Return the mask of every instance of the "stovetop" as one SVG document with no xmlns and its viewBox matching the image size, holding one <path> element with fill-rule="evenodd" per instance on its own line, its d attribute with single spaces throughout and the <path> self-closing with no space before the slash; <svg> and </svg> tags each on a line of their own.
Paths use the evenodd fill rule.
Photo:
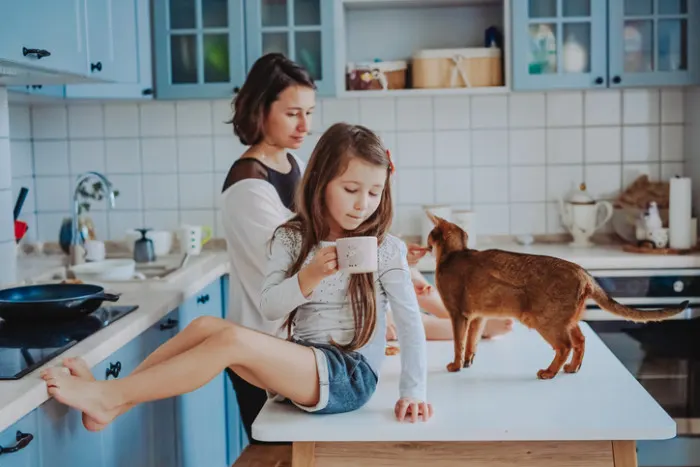
<svg viewBox="0 0 700 467">
<path fill-rule="evenodd" d="M 137 309 L 139 306 L 105 306 L 82 318 L 63 322 L 56 322 L 43 324 L 13 323 L 0 321 L 0 380 L 17 380 L 38 368 L 76 344 L 98 331 L 104 328 Z"/>
</svg>

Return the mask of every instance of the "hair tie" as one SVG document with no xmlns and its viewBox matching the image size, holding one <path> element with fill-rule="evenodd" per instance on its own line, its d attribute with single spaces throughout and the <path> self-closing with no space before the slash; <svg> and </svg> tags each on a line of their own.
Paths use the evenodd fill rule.
<svg viewBox="0 0 700 467">
<path fill-rule="evenodd" d="M 387 157 L 389 161 L 389 169 L 391 174 L 393 175 L 395 171 L 395 166 L 392 160 L 390 151 L 391 150 L 387 149 L 386 150 Z"/>
</svg>

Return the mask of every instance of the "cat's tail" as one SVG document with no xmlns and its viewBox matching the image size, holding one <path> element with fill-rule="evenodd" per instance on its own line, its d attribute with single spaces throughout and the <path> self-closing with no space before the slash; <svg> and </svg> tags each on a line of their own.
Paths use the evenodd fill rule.
<svg viewBox="0 0 700 467">
<path fill-rule="evenodd" d="M 659 321 L 667 319 L 682 312 L 688 307 L 689 301 L 684 301 L 676 307 L 670 308 L 647 310 L 642 310 L 623 305 L 615 300 L 604 290 L 600 286 L 591 276 L 588 276 L 589 280 L 588 285 L 588 296 L 591 298 L 603 309 L 630 321 L 637 322 Z"/>
</svg>

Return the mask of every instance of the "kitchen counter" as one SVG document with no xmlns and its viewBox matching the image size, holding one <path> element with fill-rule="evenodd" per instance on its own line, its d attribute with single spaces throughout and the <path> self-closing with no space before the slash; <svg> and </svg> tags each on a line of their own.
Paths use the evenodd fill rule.
<svg viewBox="0 0 700 467">
<path fill-rule="evenodd" d="M 634 440 L 673 438 L 676 433 L 675 423 L 624 367 L 586 324 L 580 325 L 586 337 L 586 352 L 580 372 L 573 375 L 562 373 L 553 379 L 543 381 L 536 378 L 537 370 L 548 366 L 554 355 L 550 346 L 537 333 L 518 324 L 510 335 L 498 340 L 480 342 L 473 366 L 458 373 L 448 373 L 445 366 L 453 357 L 452 342 L 428 342 L 428 397 L 435 410 L 432 420 L 414 424 L 397 422 L 392 413 L 398 394 L 400 357 L 386 357 L 377 391 L 367 405 L 357 411 L 336 416 L 310 416 L 287 404 L 268 402 L 253 425 L 253 436 L 264 441 L 293 441 L 300 465 L 313 465 L 303 459 L 315 458 L 320 466 L 330 457 L 340 465 L 351 465 L 350 458 L 359 465 L 362 460 L 382 458 L 382 465 L 450 465 L 460 459 L 474 459 L 475 465 L 504 465 L 515 462 L 522 466 L 585 465 L 612 465 L 612 456 L 615 449 L 615 466 L 621 457 L 634 455 Z"/>
<path fill-rule="evenodd" d="M 515 252 L 551 256 L 561 258 L 577 264 L 588 270 L 613 269 L 643 269 L 652 268 L 656 269 L 671 268 L 700 268 L 700 254 L 674 255 L 660 255 L 636 253 L 629 253 L 622 250 L 622 245 L 595 245 L 591 247 L 572 247 L 565 243 L 543 243 L 526 246 L 513 242 L 498 242 L 488 243 L 484 242 L 477 246 L 477 250 L 498 249 Z M 435 272 L 435 258 L 429 254 L 420 260 L 416 268 L 423 272 Z"/>
<path fill-rule="evenodd" d="M 228 257 L 225 252 L 208 252 L 191 258 L 186 266 L 170 275 L 167 280 L 155 281 L 132 281 L 121 283 L 112 282 L 104 285 L 109 292 L 121 293 L 120 300 L 113 305 L 139 305 L 138 309 L 78 343 L 42 367 L 16 381 L 0 381 L 0 432 L 49 399 L 44 382 L 38 375 L 42 368 L 59 365 L 64 357 L 82 357 L 91 368 L 118 350 L 156 323 L 171 311 L 209 284 L 229 271 Z M 27 280 L 50 271 L 59 270 L 56 257 L 50 255 L 42 257 L 18 258 L 18 279 Z M 105 306 L 112 305 L 108 301 Z M 41 268 L 42 260 L 45 267 Z"/>
</svg>

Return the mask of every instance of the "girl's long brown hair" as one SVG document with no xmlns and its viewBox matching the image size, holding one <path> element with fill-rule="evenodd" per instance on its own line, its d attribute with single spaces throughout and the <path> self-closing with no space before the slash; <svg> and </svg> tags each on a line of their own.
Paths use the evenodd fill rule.
<svg viewBox="0 0 700 467">
<path fill-rule="evenodd" d="M 368 163 L 385 168 L 386 172 L 386 180 L 379 206 L 373 214 L 355 230 L 345 232 L 343 236 L 376 236 L 380 245 L 383 241 L 390 227 L 393 216 L 390 179 L 392 167 L 389 154 L 378 136 L 364 126 L 338 123 L 332 126 L 322 135 L 314 149 L 296 194 L 296 215 L 277 229 L 287 228 L 300 233 L 302 242 L 299 254 L 287 273 L 288 277 L 299 272 L 305 260 L 315 246 L 328 237 L 330 230 L 327 220 L 328 214 L 325 202 L 325 191 L 329 183 L 344 172 L 352 158 L 358 158 Z M 369 341 L 375 329 L 377 317 L 375 287 L 372 273 L 351 274 L 348 291 L 351 299 L 354 321 L 354 337 L 347 345 L 332 343 L 345 351 L 357 350 Z M 297 309 L 290 313 L 284 324 L 290 337 Z"/>
</svg>

